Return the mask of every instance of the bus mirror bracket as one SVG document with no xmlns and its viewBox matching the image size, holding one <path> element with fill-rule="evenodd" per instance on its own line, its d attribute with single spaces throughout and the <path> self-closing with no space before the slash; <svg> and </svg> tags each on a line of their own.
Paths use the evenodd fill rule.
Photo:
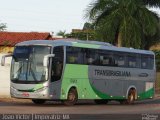
<svg viewBox="0 0 160 120">
<path fill-rule="evenodd" d="M 6 54 L 8 55 L 3 55 L 1 59 L 1 66 L 5 66 L 5 58 L 8 57 L 12 57 L 13 54 Z"/>
<path fill-rule="evenodd" d="M 48 54 L 50 55 L 45 55 L 43 61 L 43 66 L 46 67 L 48 66 L 48 59 L 54 57 L 56 55 L 54 54 Z"/>
</svg>

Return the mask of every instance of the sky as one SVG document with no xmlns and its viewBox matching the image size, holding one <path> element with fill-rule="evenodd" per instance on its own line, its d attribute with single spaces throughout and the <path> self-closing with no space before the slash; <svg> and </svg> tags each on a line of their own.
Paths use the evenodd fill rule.
<svg viewBox="0 0 160 120">
<path fill-rule="evenodd" d="M 0 23 L 6 23 L 7 27 L 7 31 L 27 31 L 32 32 L 30 31 L 47 32 L 52 32 L 56 33 L 61 30 L 63 31 L 66 30 L 66 32 L 71 32 L 72 29 L 81 29 L 86 21 L 84 18 L 85 11 L 87 6 L 92 0 L 0 0 L 1 5 L 0 10 Z"/>
<path fill-rule="evenodd" d="M 87 21 L 84 17 L 85 11 L 87 7 L 93 0 L 0 0 L 1 5 L 0 10 L 0 23 L 6 23 L 7 27 L 7 31 L 20 32 L 33 32 L 31 31 L 38 32 L 54 32 L 54 35 L 55 34 L 61 30 L 63 31 L 65 30 L 68 34 L 73 29 L 82 29 L 84 24 Z M 154 9 L 153 10 L 160 14 L 160 10 Z"/>
</svg>

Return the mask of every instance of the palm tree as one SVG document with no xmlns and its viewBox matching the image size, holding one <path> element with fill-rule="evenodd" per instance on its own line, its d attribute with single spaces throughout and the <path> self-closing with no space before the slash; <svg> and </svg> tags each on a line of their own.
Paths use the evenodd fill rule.
<svg viewBox="0 0 160 120">
<path fill-rule="evenodd" d="M 86 14 L 86 17 L 88 17 L 90 21 L 94 24 L 97 31 L 97 32 L 101 38 L 102 41 L 106 41 L 116 45 L 119 46 L 124 46 L 138 48 L 144 48 L 145 44 L 144 45 L 145 37 L 148 36 L 153 36 L 157 33 L 158 19 L 159 21 L 157 14 L 149 10 L 148 7 L 159 7 L 160 5 L 160 0 L 96 0 L 88 6 Z"/>
<path fill-rule="evenodd" d="M 152 7 L 159 7 L 160 5 L 160 1 L 158 0 L 143 0 L 142 3 L 143 1 L 145 5 L 148 5 Z"/>
<path fill-rule="evenodd" d="M 94 30 L 94 28 L 93 24 L 86 22 L 83 27 L 83 30 Z"/>
<path fill-rule="evenodd" d="M 60 30 L 57 34 L 58 36 L 62 36 L 64 39 L 66 36 L 66 31 L 65 30 L 63 31 Z"/>
<path fill-rule="evenodd" d="M 5 28 L 7 28 L 5 23 L 0 23 L 0 31 L 3 31 L 7 29 Z"/>
<path fill-rule="evenodd" d="M 160 43 L 160 22 L 159 22 L 156 34 L 153 36 L 145 36 L 145 40 L 143 44 L 144 44 L 144 49 L 149 49 L 153 46 Z M 159 19 L 159 21 L 160 21 L 160 20 Z"/>
</svg>

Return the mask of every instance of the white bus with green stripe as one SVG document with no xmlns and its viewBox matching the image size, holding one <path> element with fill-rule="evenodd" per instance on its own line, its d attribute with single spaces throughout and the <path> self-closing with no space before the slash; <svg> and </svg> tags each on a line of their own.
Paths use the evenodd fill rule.
<svg viewBox="0 0 160 120">
<path fill-rule="evenodd" d="M 142 100 L 152 98 L 154 97 L 154 88 L 156 72 L 155 60 L 155 56 L 152 51 L 133 49 L 134 48 L 115 47 L 108 43 L 92 41 L 68 40 L 56 40 L 52 41 L 46 40 L 32 40 L 19 43 L 16 46 L 12 55 L 11 70 L 11 84 L 10 89 L 11 97 L 18 98 L 25 98 L 32 99 L 33 102 L 37 104 L 41 104 L 49 100 L 63 101 L 62 102 L 67 105 L 73 105 L 79 100 L 85 99 L 86 100 L 94 100 L 98 104 L 103 104 L 109 101 L 114 100 L 118 101 L 121 103 L 133 104 L 135 100 Z M 5 55 L 2 60 L 2 64 L 4 64 Z"/>
</svg>

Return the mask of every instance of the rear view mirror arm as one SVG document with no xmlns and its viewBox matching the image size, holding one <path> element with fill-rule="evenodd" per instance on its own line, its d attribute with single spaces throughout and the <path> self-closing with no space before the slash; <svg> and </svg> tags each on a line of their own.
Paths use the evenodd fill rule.
<svg viewBox="0 0 160 120">
<path fill-rule="evenodd" d="M 8 57 L 12 57 L 14 55 L 12 54 L 9 54 L 2 56 L 1 61 L 1 66 L 5 66 L 5 58 Z"/>
</svg>

